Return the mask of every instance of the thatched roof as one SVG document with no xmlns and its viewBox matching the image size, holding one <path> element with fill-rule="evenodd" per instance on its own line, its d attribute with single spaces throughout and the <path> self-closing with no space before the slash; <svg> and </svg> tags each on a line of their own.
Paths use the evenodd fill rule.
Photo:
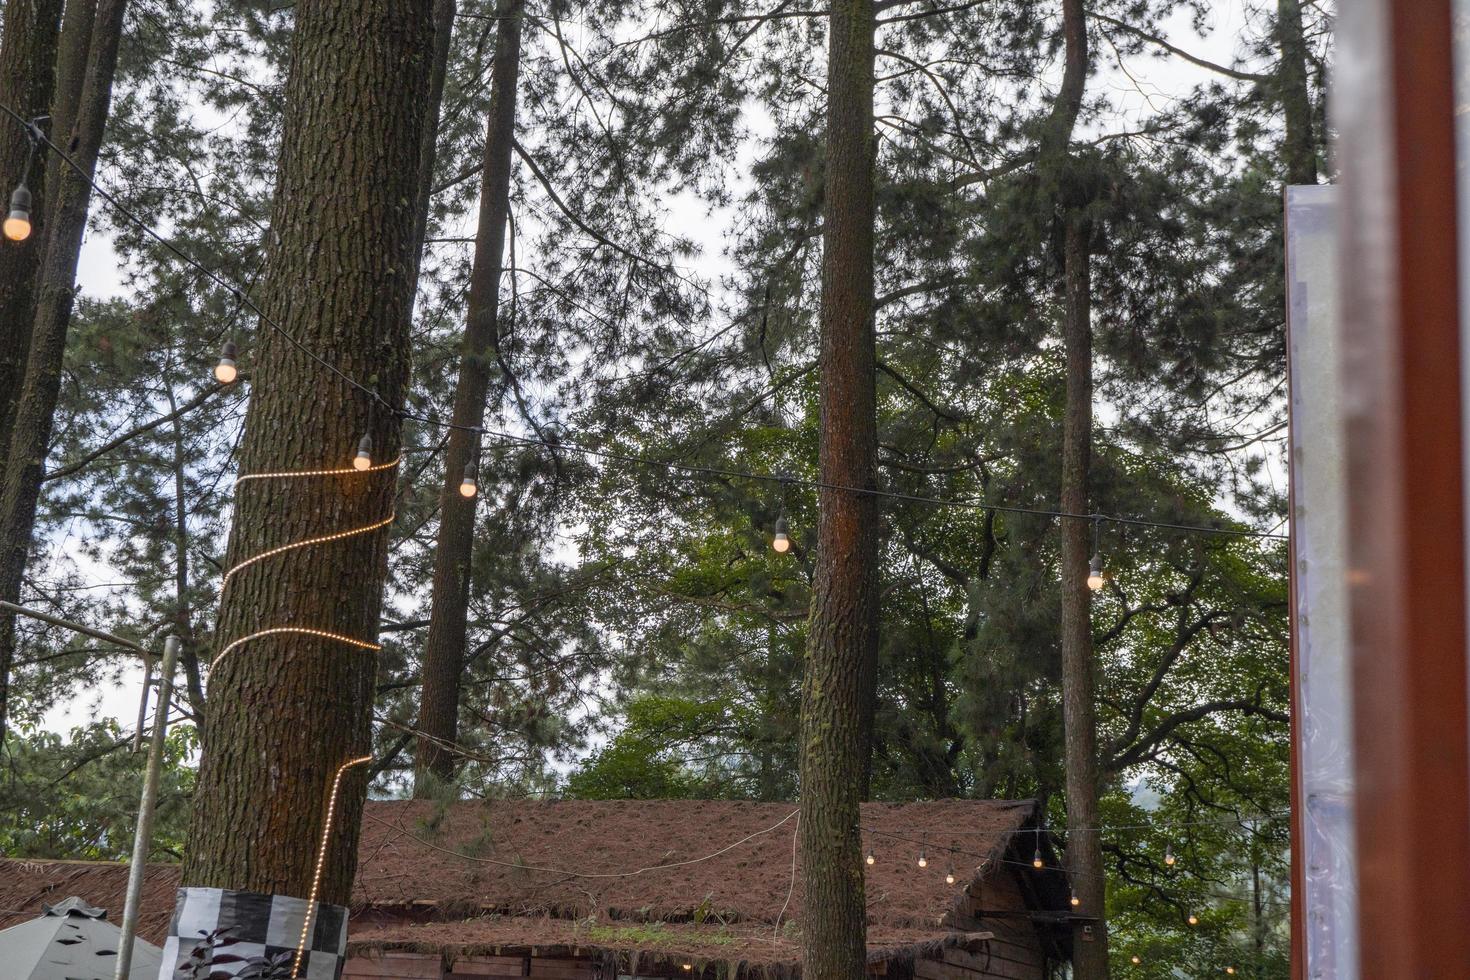
<svg viewBox="0 0 1470 980">
<path fill-rule="evenodd" d="M 802 881 L 794 805 L 715 801 L 532 801 L 437 804 L 425 801 L 370 801 L 363 824 L 350 941 L 354 950 L 437 950 L 451 956 L 496 951 L 615 956 L 647 956 L 779 966 L 797 963 Z M 864 840 L 877 860 L 866 869 L 871 954 L 874 959 L 910 958 L 975 939 L 949 927 L 968 887 L 983 877 L 1011 874 L 999 861 L 1035 816 L 1030 802 L 939 801 L 863 805 Z M 120 913 L 126 865 L 0 860 L 0 927 L 40 913 L 40 903 L 73 894 Z M 178 872 L 172 866 L 156 866 L 149 871 L 141 935 L 158 942 L 166 931 Z M 927 869 L 915 866 L 921 841 L 929 854 Z M 952 862 L 957 881 L 946 885 L 945 874 Z M 1025 853 L 1034 845 L 1026 832 Z"/>
<path fill-rule="evenodd" d="M 110 921 L 121 922 L 129 872 L 127 864 L 106 862 L 32 860 L 0 858 L 0 930 L 44 915 L 45 907 L 75 896 L 89 904 L 105 910 Z M 159 945 L 166 936 L 173 910 L 179 871 L 175 865 L 154 864 L 145 873 L 138 936 Z"/>
</svg>

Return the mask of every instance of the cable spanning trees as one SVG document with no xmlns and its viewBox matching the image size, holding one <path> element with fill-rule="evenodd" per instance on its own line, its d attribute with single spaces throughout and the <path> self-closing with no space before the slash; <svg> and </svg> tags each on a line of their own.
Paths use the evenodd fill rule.
<svg viewBox="0 0 1470 980">
<path fill-rule="evenodd" d="M 1285 806 L 1285 562 L 1277 543 L 841 494 L 723 476 L 673 480 L 668 471 L 558 449 L 566 441 L 665 461 L 1009 506 L 1269 530 L 1281 519 L 1280 184 L 1323 175 L 1321 80 L 1327 56 L 1322 5 L 1257 3 L 1240 40 L 1197 38 L 1208 4 L 922 4 L 788 5 L 441 0 L 413 13 L 423 80 L 395 96 L 394 198 L 409 202 L 369 236 L 408 292 L 349 329 L 282 307 L 281 278 L 314 269 L 282 198 L 330 202 L 277 164 L 341 122 L 292 123 L 290 73 L 308 9 L 247 5 L 228 21 L 199 3 L 139 5 L 122 22 L 112 111 L 98 153 L 98 175 L 130 207 L 312 341 L 315 349 L 406 408 L 398 473 L 356 496 L 253 486 L 233 500 L 235 473 L 348 460 L 365 429 L 386 462 L 398 422 L 355 396 L 273 463 L 246 415 L 289 421 L 271 390 L 335 397 L 332 381 L 263 332 L 239 299 L 98 206 L 89 219 L 121 256 L 115 294 L 84 287 L 68 326 L 36 479 L 37 531 L 22 550 L 17 595 L 146 638 L 171 630 L 185 636 L 186 711 L 243 733 L 264 720 L 235 711 L 260 664 L 325 655 L 311 643 L 272 639 L 211 679 L 207 664 L 230 641 L 271 624 L 240 610 L 237 588 L 256 596 L 267 562 L 222 582 L 224 569 L 279 540 L 260 515 L 285 507 L 308 535 L 398 515 L 377 553 L 336 553 L 322 568 L 386 568 L 381 615 L 354 585 L 351 632 L 381 642 L 375 671 L 343 659 L 352 720 L 338 749 L 372 746 L 368 773 L 383 792 L 723 796 L 818 803 L 822 708 L 858 720 L 826 801 L 836 815 L 861 797 L 1036 796 L 1064 835 L 1083 913 L 1107 917 L 1110 960 L 1185 963 L 1198 972 L 1250 961 L 1277 973 L 1284 823 L 1257 817 Z M 21 633 L 10 713 L 29 731 L 67 685 L 99 677 L 110 665 L 50 633 Z M 833 909 L 834 956 L 851 965 L 862 924 L 861 905 Z M 200 829 L 195 880 L 224 880 L 219 836 Z M 856 848 L 842 845 L 813 869 L 832 883 L 862 873 Z M 1167 72 L 1175 98 L 1134 99 L 1127 73 Z M 481 421 L 536 441 L 479 440 L 432 423 Z M 240 383 L 221 387 L 208 374 L 226 340 L 235 342 Z M 52 159 L 32 180 L 41 219 L 59 181 Z M 222 768 L 205 761 L 199 801 L 220 799 Z M 269 567 L 294 581 L 311 575 L 306 554 Z M 70 77 L 64 22 L 54 59 L 58 92 Z M 1082 585 L 1093 551 L 1105 558 L 1104 588 Z M 318 795 L 331 763 L 300 767 Z M 16 753 L 29 761 L 57 754 L 43 739 Z M 823 704 L 824 676 L 853 682 Z M 784 516 L 790 550 L 769 547 Z M 203 724 L 206 761 L 222 727 Z M 1106 969 L 1097 942 L 1085 976 Z M 458 493 L 472 463 L 477 496 Z"/>
</svg>

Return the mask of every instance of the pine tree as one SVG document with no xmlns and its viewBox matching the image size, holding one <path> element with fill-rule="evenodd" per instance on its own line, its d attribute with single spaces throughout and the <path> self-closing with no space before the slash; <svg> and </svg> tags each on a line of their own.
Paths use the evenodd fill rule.
<svg viewBox="0 0 1470 980">
<path fill-rule="evenodd" d="M 875 14 L 871 0 L 835 0 L 829 17 L 827 118 L 823 210 L 819 466 L 824 489 L 820 493 L 810 635 L 801 701 L 801 835 L 804 879 L 802 937 L 804 975 L 820 980 L 861 976 L 866 964 L 866 919 L 859 808 L 868 791 L 878 631 L 878 544 L 876 499 L 863 491 L 875 488 L 877 443 L 873 303 L 874 182 L 873 81 Z"/>
<path fill-rule="evenodd" d="M 112 100 L 112 89 L 127 0 L 98 0 L 94 20 L 86 23 L 85 33 L 68 17 L 61 41 L 61 67 L 55 116 L 72 123 L 65 145 L 74 161 L 75 170 L 49 159 L 46 186 L 56 199 L 49 204 L 44 258 L 37 269 L 24 374 L 10 432 L 0 493 L 0 599 L 17 602 L 29 552 L 61 378 L 62 364 L 75 294 L 75 279 L 91 196 L 90 179 L 95 172 Z M 14 653 L 14 616 L 0 616 L 0 733 L 4 732 L 9 672 Z M 75 67 L 84 61 L 86 69 L 72 104 L 72 80 Z"/>
<path fill-rule="evenodd" d="M 466 634 L 480 442 L 473 430 L 482 426 L 500 333 L 499 302 L 510 201 L 523 0 L 501 0 L 496 9 L 498 24 L 481 187 L 479 220 L 460 363 L 446 448 L 435 555 L 430 620 L 422 658 L 415 795 L 425 796 L 433 779 L 447 784 L 453 777 L 456 757 L 446 748 L 456 742 Z M 466 498 L 460 490 L 466 480 L 475 492 Z"/>
<path fill-rule="evenodd" d="M 365 434 L 375 461 L 390 462 L 400 453 L 399 417 L 408 378 L 408 339 L 422 124 L 433 54 L 432 4 L 311 0 L 296 6 L 280 165 L 260 309 L 281 331 L 262 323 L 254 356 L 256 372 L 241 454 L 241 475 L 344 466 Z M 254 561 L 223 586 L 218 635 L 244 644 L 215 662 L 206 714 L 207 749 L 202 760 L 183 878 L 184 883 L 307 897 L 312 887 L 311 855 L 322 833 L 329 789 L 338 770 L 369 748 L 375 662 L 370 652 L 339 640 L 291 633 L 246 638 L 265 628 L 301 627 L 370 640 L 377 632 L 388 540 L 380 524 L 393 508 L 395 468 L 322 478 L 259 479 L 239 484 L 227 559 L 237 565 L 275 547 L 357 527 L 373 530 Z M 346 774 L 319 895 L 324 902 L 343 903 L 350 892 L 365 783 L 360 766 Z M 344 379 L 371 387 L 368 397 Z"/>
</svg>

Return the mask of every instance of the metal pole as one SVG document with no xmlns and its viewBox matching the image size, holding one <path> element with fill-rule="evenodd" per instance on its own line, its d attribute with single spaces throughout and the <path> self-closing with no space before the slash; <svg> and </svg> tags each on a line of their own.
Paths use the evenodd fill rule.
<svg viewBox="0 0 1470 980">
<path fill-rule="evenodd" d="M 166 638 L 158 683 L 159 689 L 137 824 L 122 922 L 115 980 L 128 980 L 139 911 L 139 903 L 148 855 L 151 848 L 152 831 L 167 725 L 173 675 L 181 639 L 172 635 Z"/>
</svg>

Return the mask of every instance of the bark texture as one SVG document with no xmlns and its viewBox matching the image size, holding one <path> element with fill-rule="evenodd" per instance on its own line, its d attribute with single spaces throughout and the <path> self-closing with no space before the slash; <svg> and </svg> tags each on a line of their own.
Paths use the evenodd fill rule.
<svg viewBox="0 0 1470 980">
<path fill-rule="evenodd" d="M 91 196 L 89 181 L 68 166 L 47 175 L 53 201 L 47 209 L 49 229 L 34 292 L 34 314 L 23 382 L 15 412 L 0 494 L 0 600 L 18 601 L 29 550 L 60 383 L 64 351 L 75 294 L 75 278 Z M 110 107 L 112 86 L 127 0 L 100 0 L 89 34 L 91 40 L 70 143 L 70 155 L 88 178 L 94 173 Z M 14 616 L 0 616 L 0 733 L 4 730 L 7 712 L 9 671 L 14 652 Z"/>
<path fill-rule="evenodd" d="M 434 45 L 429 78 L 426 110 L 423 114 L 419 137 L 420 141 L 419 182 L 414 240 L 415 244 L 414 283 L 418 280 L 417 272 L 421 265 L 427 230 L 437 156 L 437 141 L 444 89 L 457 9 L 457 0 L 434 0 Z"/>
<path fill-rule="evenodd" d="M 8 457 L 7 449 L 25 366 L 33 317 L 34 283 L 43 256 L 45 236 L 46 160 L 38 154 L 32 161 L 27 184 L 33 195 L 32 232 L 29 239 L 21 243 L 0 242 L 0 461 Z M 49 113 L 54 90 L 57 38 L 62 6 L 61 0 L 8 0 L 5 6 L 4 35 L 0 45 L 0 103 L 30 118 Z M 0 118 L 0 204 L 8 214 L 10 193 L 21 179 L 30 151 L 30 139 L 18 123 L 7 116 Z"/>
<path fill-rule="evenodd" d="M 1068 827 L 1067 864 L 1081 913 L 1095 918 L 1090 937 L 1081 923 L 1074 926 L 1073 969 L 1076 980 L 1102 980 L 1108 976 L 1105 882 L 1098 825 L 1098 771 L 1093 646 L 1090 610 L 1091 594 L 1086 584 L 1089 569 L 1090 527 L 1084 519 L 1061 520 L 1061 653 L 1064 737 L 1064 769 Z M 1084 0 L 1063 0 L 1065 67 L 1042 163 L 1055 178 L 1056 202 L 1063 226 L 1063 337 L 1065 352 L 1065 396 L 1062 429 L 1060 509 L 1071 514 L 1088 514 L 1093 394 L 1090 254 L 1091 224 L 1086 211 L 1091 201 L 1090 182 L 1068 146 L 1081 109 L 1090 64 Z"/>
<path fill-rule="evenodd" d="M 347 466 L 364 431 L 371 433 L 374 459 L 386 463 L 399 452 L 399 416 L 408 374 L 420 141 L 433 46 L 433 0 L 303 0 L 297 3 L 270 249 L 260 295 L 262 311 L 307 349 L 378 393 L 392 411 L 330 373 L 264 322 L 259 328 L 252 395 L 241 452 L 241 474 Z M 376 664 L 373 652 L 315 636 L 281 634 L 252 639 L 215 663 L 206 708 L 207 739 L 196 790 L 182 883 L 307 897 L 333 777 L 344 763 L 368 752 Z M 233 575 L 222 593 L 218 624 L 219 647 L 264 629 L 299 626 L 370 640 L 376 635 L 386 567 L 388 531 L 381 529 L 271 556 Z M 321 478 L 251 480 L 238 485 L 227 559 L 230 566 L 284 544 L 376 524 L 393 510 L 395 470 Z M 318 897 L 342 905 L 349 899 L 365 788 L 364 765 L 344 777 Z"/>
<path fill-rule="evenodd" d="M 452 781 L 457 758 L 445 743 L 455 742 L 464 657 L 476 500 L 460 495 L 459 488 L 466 463 L 478 456 L 479 440 L 475 433 L 452 428 L 447 441 L 433 579 L 431 612 L 423 656 L 414 795 L 424 797 L 434 783 Z M 482 426 L 498 343 L 498 301 L 509 212 L 509 193 L 512 168 L 523 0 L 500 0 L 497 6 L 498 29 L 482 175 L 477 234 L 452 420 L 455 426 Z"/>
<path fill-rule="evenodd" d="M 1316 184 L 1318 180 L 1317 146 L 1313 123 L 1313 112 L 1309 86 L 1307 48 L 1303 32 L 1303 24 L 1300 0 L 1278 0 L 1277 33 L 1280 57 L 1277 75 L 1278 96 L 1282 105 L 1285 124 L 1284 157 L 1287 182 L 1294 185 Z"/>
<path fill-rule="evenodd" d="M 804 974 L 810 980 L 847 980 L 864 975 L 866 958 L 864 881 L 858 806 L 867 792 L 878 635 L 877 498 L 848 490 L 822 490 L 819 497 L 816 565 L 801 712 L 801 842 L 805 883 L 802 919 Z M 871 0 L 833 0 L 830 22 L 821 316 L 819 465 L 822 483 L 869 490 L 876 486 L 876 415 L 873 286 L 874 252 L 874 141 L 873 126 L 874 5 Z"/>
</svg>

